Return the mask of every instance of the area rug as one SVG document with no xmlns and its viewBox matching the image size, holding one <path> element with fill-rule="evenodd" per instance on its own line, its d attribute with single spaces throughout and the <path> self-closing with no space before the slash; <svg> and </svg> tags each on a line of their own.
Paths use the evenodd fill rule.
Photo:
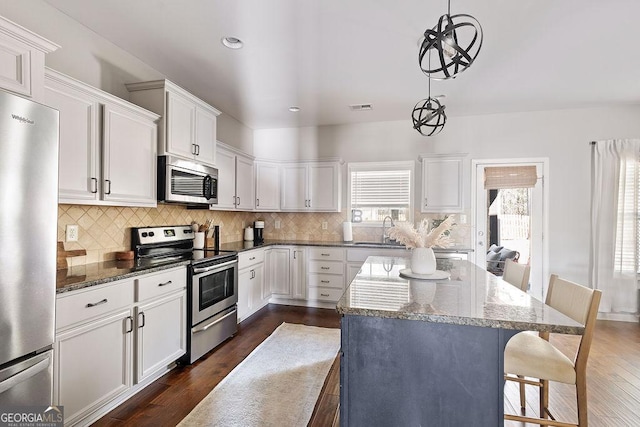
<svg viewBox="0 0 640 427">
<path fill-rule="evenodd" d="M 180 427 L 201 426 L 240 426 L 244 427 L 257 426 L 306 426 L 311 417 L 316 402 L 328 373 L 340 347 L 340 330 L 294 324 L 283 323 L 205 397 L 179 425 Z"/>
</svg>

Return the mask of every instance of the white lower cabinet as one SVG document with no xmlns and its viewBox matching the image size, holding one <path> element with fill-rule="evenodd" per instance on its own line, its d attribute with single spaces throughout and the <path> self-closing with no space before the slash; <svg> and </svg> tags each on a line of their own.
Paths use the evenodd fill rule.
<svg viewBox="0 0 640 427">
<path fill-rule="evenodd" d="M 67 293 L 59 294 L 56 301 L 56 337 L 54 347 L 54 404 L 65 406 L 65 425 L 88 425 L 169 370 L 186 349 L 186 267 L 178 267 Z"/>
<path fill-rule="evenodd" d="M 257 249 L 240 253 L 238 257 L 238 301 L 237 305 L 238 315 L 238 323 L 246 319 L 268 303 L 268 297 L 262 297 L 265 293 L 265 276 L 264 271 L 265 249 Z"/>
<path fill-rule="evenodd" d="M 132 324 L 131 309 L 125 309 L 89 323 L 70 329 L 66 332 L 57 334 L 55 344 L 54 389 L 54 402 L 58 405 L 63 405 L 65 409 L 65 425 L 73 425 L 104 405 L 129 391 L 132 385 L 131 373 L 132 345 L 132 337 L 131 330 Z"/>
<path fill-rule="evenodd" d="M 344 275 L 345 267 L 345 258 L 344 249 L 338 248 L 315 247 L 308 250 L 309 254 L 307 277 L 307 297 L 308 301 L 332 302 L 337 302 L 343 294 L 345 287 L 345 279 Z"/>
<path fill-rule="evenodd" d="M 267 283 L 272 297 L 279 299 L 286 299 L 305 300 L 307 296 L 306 289 L 306 279 L 305 275 L 306 269 L 306 248 L 297 246 L 287 247 L 276 246 L 270 249 L 267 266 Z"/>
<path fill-rule="evenodd" d="M 268 258 L 268 272 L 267 276 L 269 284 L 269 289 L 272 296 L 282 298 L 290 298 L 292 294 L 290 265 L 291 249 L 286 247 L 274 247 L 269 250 Z"/>
<path fill-rule="evenodd" d="M 136 383 L 140 383 L 159 369 L 166 366 L 176 360 L 185 353 L 186 349 L 185 333 L 186 329 L 186 292 L 178 292 L 158 300 L 137 306 L 136 311 L 137 340 L 136 345 Z"/>
</svg>

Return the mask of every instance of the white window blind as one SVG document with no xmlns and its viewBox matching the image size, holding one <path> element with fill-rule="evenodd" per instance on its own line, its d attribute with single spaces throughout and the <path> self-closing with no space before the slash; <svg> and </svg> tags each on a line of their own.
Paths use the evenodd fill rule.
<svg viewBox="0 0 640 427">
<path fill-rule="evenodd" d="M 384 170 L 380 171 L 352 171 L 351 182 L 352 208 L 385 206 L 401 208 L 410 206 L 411 187 L 410 182 L 411 174 L 409 170 Z"/>
<path fill-rule="evenodd" d="M 412 162 L 373 162 L 371 163 L 349 163 L 349 202 L 351 211 L 354 215 L 354 221 L 377 226 L 386 216 L 390 216 L 393 220 L 412 221 L 412 183 L 414 166 Z"/>
<path fill-rule="evenodd" d="M 640 213 L 640 198 L 638 193 L 640 188 L 640 164 L 634 159 L 632 160 L 624 160 L 621 162 L 619 183 L 618 202 L 618 210 L 616 230 L 615 265 L 615 270 L 623 272 L 638 272 L 639 266 L 638 254 L 640 253 L 640 239 L 639 232 L 640 228 L 638 211 Z"/>
</svg>

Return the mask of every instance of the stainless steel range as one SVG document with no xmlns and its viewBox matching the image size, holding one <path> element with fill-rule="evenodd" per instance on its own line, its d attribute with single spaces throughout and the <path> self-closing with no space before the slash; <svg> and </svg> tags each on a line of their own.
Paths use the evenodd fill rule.
<svg viewBox="0 0 640 427">
<path fill-rule="evenodd" d="M 189 225 L 176 226 L 132 228 L 132 248 L 135 252 L 136 264 L 140 267 L 165 264 L 181 260 L 189 260 L 187 293 L 189 306 L 187 312 L 187 353 L 180 359 L 180 363 L 191 364 L 222 342 L 237 332 L 238 268 L 237 253 L 232 251 L 220 251 L 217 243 L 215 249 L 193 249 L 194 233 Z M 218 242 L 218 230 L 216 226 L 216 242 Z"/>
</svg>

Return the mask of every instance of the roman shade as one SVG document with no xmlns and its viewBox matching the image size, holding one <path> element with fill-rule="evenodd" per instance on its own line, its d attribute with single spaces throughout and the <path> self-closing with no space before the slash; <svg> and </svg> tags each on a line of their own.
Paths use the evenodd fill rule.
<svg viewBox="0 0 640 427">
<path fill-rule="evenodd" d="M 484 189 L 502 189 L 525 188 L 531 188 L 535 186 L 537 179 L 536 167 L 532 165 L 528 166 L 515 166 L 485 167 L 485 176 Z"/>
</svg>

